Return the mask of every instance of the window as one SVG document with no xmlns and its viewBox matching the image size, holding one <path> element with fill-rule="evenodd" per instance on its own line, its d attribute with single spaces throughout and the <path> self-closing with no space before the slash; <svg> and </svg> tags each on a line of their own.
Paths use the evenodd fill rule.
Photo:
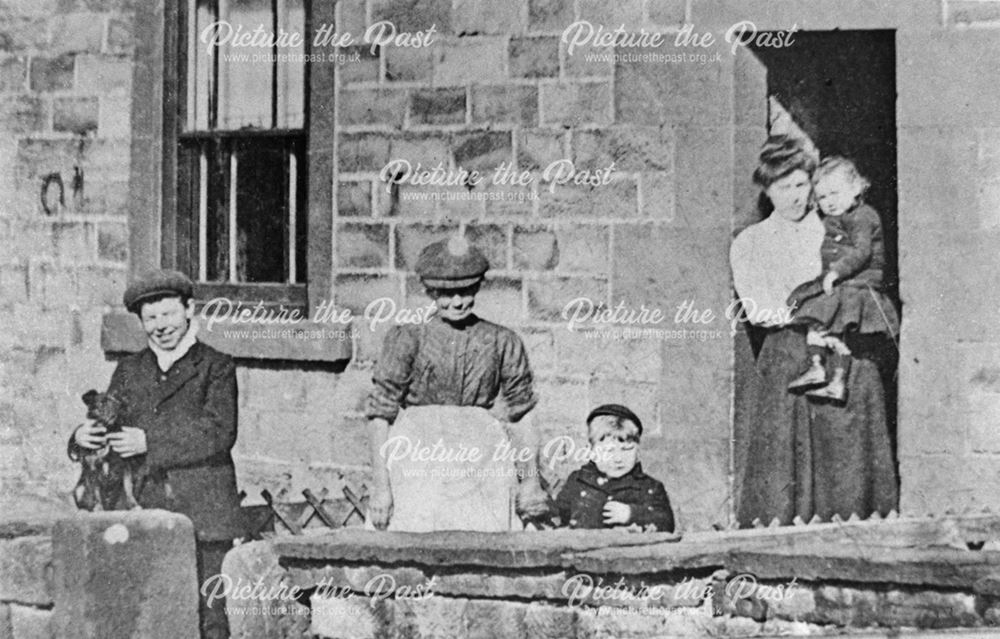
<svg viewBox="0 0 1000 639">
<path fill-rule="evenodd" d="M 135 68 L 133 78 L 129 234 L 131 276 L 152 268 L 174 268 L 185 271 L 197 281 L 197 300 L 226 297 L 236 302 L 302 308 L 304 317 L 328 298 L 331 287 L 335 128 L 336 65 L 309 64 L 310 45 L 318 28 L 335 23 L 335 3 L 306 0 L 171 0 L 135 3 Z M 213 344 L 238 357 L 334 362 L 351 358 L 351 338 L 308 340 L 295 338 L 252 341 L 213 335 Z M 231 29 L 300 32 L 302 47 L 260 47 L 223 45 L 224 33 L 208 32 L 221 37 L 211 57 L 201 35 L 206 27 L 222 21 Z M 105 315 L 101 342 L 107 352 L 127 352 L 141 349 L 146 341 L 134 317 L 116 311 Z M 320 328 L 307 321 L 299 328 Z"/>
<path fill-rule="evenodd" d="M 191 276 L 199 285 L 198 298 L 236 293 L 241 298 L 304 306 L 307 269 L 305 245 L 307 222 L 304 214 L 307 190 L 304 42 L 300 38 L 298 47 L 279 46 L 274 37 L 270 47 L 232 46 L 242 33 L 305 33 L 305 9 L 302 0 L 181 0 L 177 60 L 179 97 L 170 132 L 175 135 L 176 157 L 175 267 Z"/>
</svg>

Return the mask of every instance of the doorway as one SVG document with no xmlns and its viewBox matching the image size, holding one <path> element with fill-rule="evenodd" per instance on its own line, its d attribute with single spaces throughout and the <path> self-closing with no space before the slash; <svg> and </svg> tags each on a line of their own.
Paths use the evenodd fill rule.
<svg viewBox="0 0 1000 639">
<path fill-rule="evenodd" d="M 789 133 L 809 139 L 822 156 L 839 155 L 852 159 L 871 184 L 865 200 L 881 214 L 886 256 L 885 287 L 891 299 L 898 300 L 898 251 L 896 133 L 895 32 L 890 30 L 797 32 L 792 47 L 751 49 L 736 67 L 736 112 L 760 115 L 765 122 L 737 128 L 737 173 L 736 197 L 759 192 L 749 182 L 761 144 L 769 133 Z M 751 404 L 758 390 L 754 363 L 763 335 L 745 323 L 735 339 L 733 451 L 733 476 L 738 483 L 746 463 L 745 448 L 740 444 L 747 441 Z M 887 420 L 896 460 L 898 350 L 894 341 L 880 336 L 857 345 L 878 365 L 885 389 Z M 735 231 L 762 219 L 763 214 L 750 212 L 753 201 L 736 201 Z M 739 492 L 734 482 L 733 496 Z"/>
</svg>

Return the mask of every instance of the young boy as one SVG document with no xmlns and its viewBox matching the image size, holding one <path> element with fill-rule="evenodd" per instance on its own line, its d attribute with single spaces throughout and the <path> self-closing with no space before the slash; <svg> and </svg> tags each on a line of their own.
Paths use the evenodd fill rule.
<svg viewBox="0 0 1000 639">
<path fill-rule="evenodd" d="M 186 515 L 195 524 L 198 584 L 221 571 L 222 560 L 235 539 L 246 534 L 231 454 L 237 435 L 237 384 L 234 359 L 198 341 L 192 299 L 193 284 L 185 275 L 174 271 L 154 271 L 129 284 L 124 296 L 124 306 L 138 317 L 147 336 L 147 348 L 121 360 L 113 374 L 108 392 L 122 399 L 121 432 L 110 434 L 91 420 L 77 428 L 70 439 L 70 458 L 108 444 L 123 458 L 140 458 L 146 480 L 135 496 L 142 507 L 166 509 Z M 230 637 L 224 605 L 217 602 L 210 608 L 202 595 L 200 609 L 202 638 L 218 639 Z"/>
<path fill-rule="evenodd" d="M 563 524 L 573 528 L 595 528 L 636 527 L 648 532 L 674 532 L 674 519 L 672 509 L 663 484 L 644 473 L 637 459 L 642 428 L 641 422 L 634 412 L 624 406 L 616 404 L 606 404 L 593 409 L 587 419 L 588 433 L 593 459 L 570 475 L 560 493 L 556 505 Z"/>
</svg>

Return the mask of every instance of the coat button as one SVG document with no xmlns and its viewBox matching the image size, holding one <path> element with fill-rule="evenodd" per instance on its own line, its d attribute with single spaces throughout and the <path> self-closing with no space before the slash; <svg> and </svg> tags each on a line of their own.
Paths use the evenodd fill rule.
<svg viewBox="0 0 1000 639">
<path fill-rule="evenodd" d="M 575 526 L 577 524 L 577 520 L 575 519 L 571 519 L 570 518 L 569 523 L 571 526 Z"/>
<path fill-rule="evenodd" d="M 584 489 L 580 494 L 581 497 L 585 497 L 587 493 Z"/>
<path fill-rule="evenodd" d="M 648 494 L 654 494 L 654 489 L 649 489 L 648 492 Z"/>
</svg>

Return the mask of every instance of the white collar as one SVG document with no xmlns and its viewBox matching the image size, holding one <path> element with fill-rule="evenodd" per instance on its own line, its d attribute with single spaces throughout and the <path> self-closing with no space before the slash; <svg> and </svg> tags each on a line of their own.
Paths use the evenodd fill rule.
<svg viewBox="0 0 1000 639">
<path fill-rule="evenodd" d="M 198 327 L 198 323 L 196 319 L 192 318 L 187 331 L 173 350 L 165 350 L 159 347 L 150 340 L 148 340 L 148 345 L 156 357 L 158 365 L 161 371 L 166 372 L 190 350 L 197 340 Z"/>
</svg>

